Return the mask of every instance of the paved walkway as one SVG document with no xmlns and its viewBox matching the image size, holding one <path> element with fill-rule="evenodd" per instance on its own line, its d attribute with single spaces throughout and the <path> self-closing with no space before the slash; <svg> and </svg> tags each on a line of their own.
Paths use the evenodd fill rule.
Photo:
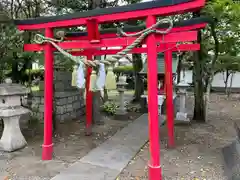
<svg viewBox="0 0 240 180">
<path fill-rule="evenodd" d="M 148 141 L 148 123 L 147 114 L 144 114 L 137 119 L 126 127 L 124 128 L 102 144 L 88 153 L 88 154 L 53 178 L 50 180 L 63 180 L 67 179 L 76 180 L 115 180 L 116 178 L 129 162 L 137 153 L 142 146 Z"/>
</svg>

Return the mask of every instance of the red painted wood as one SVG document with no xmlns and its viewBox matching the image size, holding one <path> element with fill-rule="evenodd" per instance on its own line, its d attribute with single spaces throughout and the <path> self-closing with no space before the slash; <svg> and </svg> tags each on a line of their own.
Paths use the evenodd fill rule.
<svg viewBox="0 0 240 180">
<path fill-rule="evenodd" d="M 157 89 L 158 86 L 157 81 L 157 49 L 155 44 L 156 40 L 156 38 L 155 34 L 152 34 L 147 37 L 147 47 L 148 74 L 147 79 L 148 77 L 148 110 L 149 132 L 149 145 L 150 151 L 149 172 L 149 180 L 161 180 L 160 154 L 159 132 L 158 108 Z M 149 27 L 156 23 L 156 17 L 152 16 L 148 16 L 146 21 L 147 27 Z"/>
<path fill-rule="evenodd" d="M 190 31 L 195 30 L 202 29 L 206 27 L 207 23 L 203 23 L 199 24 L 196 24 L 191 26 L 175 27 L 171 29 L 171 33 L 177 32 Z M 105 34 L 101 34 L 100 37 L 101 39 L 106 38 L 113 38 L 118 37 L 116 33 L 109 33 Z M 68 36 L 70 37 L 65 37 L 65 40 L 86 40 L 89 38 L 86 36 L 72 37 Z M 128 34 L 135 33 L 137 32 L 126 32 Z M 159 30 L 165 30 L 162 28 L 156 28 Z"/>
<path fill-rule="evenodd" d="M 173 46 L 172 44 L 170 48 L 173 52 L 182 51 L 180 52 L 187 51 L 196 51 L 200 49 L 200 45 L 198 44 L 184 44 L 178 45 L 178 47 L 177 48 L 175 44 Z M 117 50 L 95 50 L 91 53 L 95 56 L 102 55 L 110 55 L 115 54 L 121 50 L 123 49 L 119 49 Z M 72 55 L 77 56 L 85 56 L 92 50 L 85 49 L 87 50 L 80 51 L 76 51 L 70 52 Z M 147 48 L 135 48 L 129 53 L 139 53 L 137 54 L 143 53 L 147 53 Z M 158 47 L 157 48 L 157 52 L 162 52 L 166 50 L 167 49 L 162 46 Z"/>
<path fill-rule="evenodd" d="M 57 44 L 63 49 L 74 49 L 78 48 L 82 49 L 93 48 L 112 47 L 125 46 L 129 45 L 135 41 L 137 37 L 120 37 L 116 38 L 102 39 L 100 43 L 96 44 L 91 44 L 88 40 L 76 41 L 67 41 L 59 43 Z M 156 42 L 160 43 L 164 41 L 165 43 L 180 42 L 185 41 L 183 42 L 192 41 L 196 41 L 197 39 L 197 31 L 187 31 L 189 32 L 184 32 L 170 33 L 163 36 L 164 35 L 156 35 Z M 39 51 L 43 50 L 43 45 L 35 44 L 25 44 L 24 46 L 24 50 L 27 51 Z M 144 44 L 145 42 L 141 43 Z"/>
<path fill-rule="evenodd" d="M 103 23 L 116 21 L 120 21 L 132 19 L 142 19 L 148 16 L 148 15 L 163 16 L 178 14 L 188 12 L 199 10 L 201 8 L 205 5 L 205 0 L 194 0 L 196 1 L 191 1 L 187 3 L 184 3 L 173 6 L 162 7 L 151 9 L 144 10 L 140 10 L 128 12 L 117 13 L 113 14 L 103 15 L 93 17 L 89 17 L 91 18 L 95 18 L 100 24 Z M 71 27 L 75 26 L 86 25 L 86 22 L 89 18 L 75 18 L 77 19 L 66 20 L 54 22 L 45 23 L 41 24 L 27 25 L 18 25 L 19 30 L 32 30 L 37 29 L 52 28 L 59 27 L 57 28 L 64 27 Z"/>
<path fill-rule="evenodd" d="M 53 52 L 51 46 L 51 44 L 45 44 L 44 48 L 45 50 L 45 72 L 44 77 L 45 82 L 44 89 L 44 141 L 42 147 L 42 160 L 51 160 L 52 158 L 53 147 L 52 138 L 52 120 L 53 100 L 53 57 L 54 59 Z M 52 38 L 53 36 L 53 30 L 49 28 L 48 27 L 45 31 L 45 36 L 48 37 Z"/>
<path fill-rule="evenodd" d="M 93 114 L 92 116 L 93 110 L 93 94 L 90 90 L 90 78 L 92 70 L 92 68 L 88 67 L 87 66 L 86 83 L 86 134 L 87 136 L 92 134 L 92 122 Z M 88 21 L 87 27 L 88 35 L 88 39 L 90 42 L 91 43 L 95 43 L 100 42 L 99 39 L 100 37 L 98 24 L 96 19 L 92 19 Z M 93 57 L 92 50 L 90 50 L 87 55 L 87 59 L 89 60 L 93 60 Z"/>
<path fill-rule="evenodd" d="M 99 43 L 100 41 L 100 34 L 97 20 L 95 19 L 88 19 L 87 22 L 88 35 L 88 39 L 90 42 L 91 43 Z"/>
<path fill-rule="evenodd" d="M 173 96 L 173 87 L 172 68 L 172 52 L 171 50 L 167 50 L 164 54 L 165 64 L 165 77 L 166 95 L 166 103 L 167 109 L 166 107 L 167 114 L 167 118 L 168 136 L 168 145 L 170 148 L 174 147 L 174 115 Z M 168 48 L 168 45 L 166 45 L 167 47 L 165 48 Z"/>
</svg>

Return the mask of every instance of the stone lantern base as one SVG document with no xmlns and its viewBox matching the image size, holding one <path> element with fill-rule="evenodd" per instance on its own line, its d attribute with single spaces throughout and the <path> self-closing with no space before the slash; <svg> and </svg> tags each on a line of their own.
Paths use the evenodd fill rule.
<svg viewBox="0 0 240 180">
<path fill-rule="evenodd" d="M 116 110 L 115 119 L 120 120 L 128 120 L 128 113 L 125 108 L 124 110 L 119 108 L 119 109 Z"/>
<path fill-rule="evenodd" d="M 21 131 L 19 121 L 21 115 L 29 112 L 30 111 L 24 108 L 20 108 L 18 109 L 10 109 L 2 110 L 2 112 L 0 113 L 4 122 L 4 128 L 2 136 L 0 140 L 0 150 L 10 152 L 23 148 L 27 145 L 27 143 Z"/>
<path fill-rule="evenodd" d="M 176 119 L 177 121 L 190 122 L 190 119 L 186 116 L 189 114 L 182 112 L 177 112 L 176 117 Z"/>
</svg>

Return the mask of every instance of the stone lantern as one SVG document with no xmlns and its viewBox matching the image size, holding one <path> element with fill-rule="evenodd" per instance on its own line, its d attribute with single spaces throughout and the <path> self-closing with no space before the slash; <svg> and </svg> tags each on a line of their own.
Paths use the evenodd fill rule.
<svg viewBox="0 0 240 180">
<path fill-rule="evenodd" d="M 123 116 L 127 114 L 126 107 L 125 109 L 124 96 L 124 91 L 126 91 L 126 85 L 129 83 L 126 83 L 126 76 L 121 76 L 120 75 L 119 80 L 117 83 L 117 89 L 119 93 L 120 101 L 120 105 L 116 112 L 116 115 L 119 116 Z"/>
<path fill-rule="evenodd" d="M 28 144 L 27 143 L 21 131 L 20 126 L 19 120 L 21 116 L 22 115 L 30 112 L 29 110 L 21 106 L 21 97 L 22 95 L 26 95 L 28 92 L 27 88 L 24 87 L 18 84 L 12 84 L 12 83 L 11 79 L 6 79 L 4 84 L 0 84 L 0 118 L 3 119 L 4 124 L 4 128 L 1 139 L 0 140 L 0 150 L 11 152 L 24 147 Z"/>
<path fill-rule="evenodd" d="M 178 84 L 177 84 L 179 99 L 179 112 L 177 112 L 176 116 L 176 120 L 181 121 L 188 122 L 190 121 L 188 117 L 187 118 L 186 106 L 186 102 L 187 88 L 189 88 L 189 84 L 184 81 L 182 81 Z"/>
</svg>

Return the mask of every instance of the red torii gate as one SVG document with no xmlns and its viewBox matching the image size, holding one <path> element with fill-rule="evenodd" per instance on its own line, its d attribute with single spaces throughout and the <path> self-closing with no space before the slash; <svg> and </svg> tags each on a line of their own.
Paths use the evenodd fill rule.
<svg viewBox="0 0 240 180">
<path fill-rule="evenodd" d="M 187 43 L 189 44 L 178 44 L 179 41 L 192 41 L 196 40 L 196 31 L 191 30 L 198 30 L 204 28 L 207 24 L 213 22 L 210 18 L 202 16 L 204 17 L 199 17 L 177 22 L 173 24 L 173 27 L 170 34 L 164 36 L 164 44 L 159 44 L 157 47 L 157 52 L 164 52 L 167 48 L 173 52 L 194 51 L 199 50 L 200 46 L 199 44 Z M 87 56 L 90 54 L 89 60 L 93 56 L 115 54 L 125 48 L 123 44 L 123 48 L 115 50 L 113 49 L 104 49 L 100 50 L 95 48 L 93 52 L 91 49 L 75 49 L 69 53 L 73 55 L 78 56 Z M 76 41 L 83 41 L 88 39 L 87 32 L 61 32 L 65 40 Z M 108 29 L 100 31 L 100 39 L 105 40 L 103 39 L 111 38 L 111 45 L 113 40 L 124 40 L 124 38 L 118 38 L 117 32 L 119 31 L 115 28 L 110 28 L 112 29 Z M 168 127 L 169 147 L 173 147 L 174 143 L 173 129 L 174 127 L 173 123 L 169 123 L 168 123 Z M 145 28 L 144 26 L 132 26 L 123 28 L 124 32 L 127 32 L 127 34 L 135 33 Z M 91 105 L 91 100 L 89 100 L 89 105 L 87 109 L 87 127 L 91 127 L 92 123 L 91 110 L 92 106 Z M 147 53 L 147 47 L 141 47 L 132 49 L 131 53 Z M 173 109 L 170 104 L 168 108 L 167 116 L 168 122 L 172 122 L 173 120 L 173 116 L 171 116 Z M 156 30 L 163 30 L 166 24 L 161 24 Z M 31 46 L 25 49 L 31 51 L 35 48 Z M 87 87 L 87 94 L 92 94 Z M 162 41 L 161 37 L 156 36 L 157 41 L 159 37 L 161 42 Z M 68 49 L 69 48 L 64 46 L 61 47 Z M 91 132 L 91 130 L 86 130 L 86 132 Z M 127 38 L 129 43 L 131 39 Z M 36 48 L 39 50 L 39 47 L 34 47 Z M 89 79 L 90 74 L 87 78 Z M 165 72 L 168 74 L 168 71 Z M 86 97 L 89 98 L 89 96 Z"/>
<path fill-rule="evenodd" d="M 112 8 L 91 10 L 91 11 L 60 16 L 48 17 L 24 20 L 16 20 L 15 23 L 20 30 L 30 30 L 45 29 L 45 37 L 54 38 L 53 28 L 71 27 L 75 26 L 86 25 L 88 34 L 87 36 L 88 40 L 66 41 L 57 44 L 64 49 L 87 49 L 81 52 L 75 52 L 75 55 L 86 55 L 88 59 L 92 59 L 93 55 L 107 54 L 115 52 L 109 50 L 103 51 L 94 49 L 96 48 L 118 46 L 127 46 L 137 38 L 131 37 L 113 37 L 102 38 L 97 26 L 102 23 L 127 20 L 132 19 L 142 19 L 146 18 L 146 26 L 149 27 L 156 23 L 156 16 L 162 16 L 198 10 L 205 5 L 205 0 L 164 0 L 160 1 L 154 1 L 119 7 Z M 131 51 L 135 53 L 147 53 L 148 57 L 148 88 L 149 116 L 149 131 L 150 151 L 149 174 L 151 180 L 157 180 L 161 179 L 160 155 L 159 152 L 160 146 L 159 141 L 158 105 L 157 100 L 157 60 L 156 62 L 157 52 L 164 51 L 165 59 L 166 79 L 167 107 L 167 120 L 169 132 L 169 146 L 174 147 L 173 110 L 172 87 L 172 51 L 182 51 L 197 50 L 201 47 L 197 44 L 184 44 L 176 47 L 176 43 L 183 41 L 186 42 L 197 40 L 197 31 L 191 31 L 189 29 L 184 32 L 175 32 L 164 35 L 149 34 L 145 42 L 148 48 L 136 48 Z M 52 101 L 53 89 L 52 91 L 53 77 L 53 53 L 55 49 L 49 42 L 43 45 L 33 44 L 26 44 L 23 48 L 27 51 L 45 51 L 45 83 L 44 102 L 45 106 L 44 117 L 44 139 L 42 157 L 43 161 L 52 159 L 53 144 L 52 141 L 52 112 L 53 106 Z M 91 116 L 92 94 L 88 91 L 89 85 L 89 76 L 92 68 L 88 68 L 87 89 L 87 128 L 91 126 Z M 156 42 L 162 43 L 157 47 Z"/>
</svg>

